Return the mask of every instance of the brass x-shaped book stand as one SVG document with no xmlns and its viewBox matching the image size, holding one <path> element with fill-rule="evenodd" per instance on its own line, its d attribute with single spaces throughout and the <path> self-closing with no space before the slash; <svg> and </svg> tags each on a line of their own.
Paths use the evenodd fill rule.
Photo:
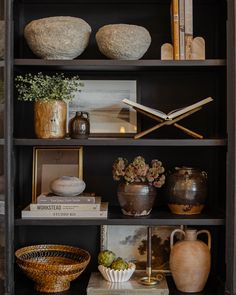
<svg viewBox="0 0 236 295">
<path fill-rule="evenodd" d="M 176 123 L 177 122 L 200 110 L 203 107 L 199 107 L 183 114 L 172 120 L 165 120 L 158 117 L 149 113 L 138 108 L 134 107 L 135 110 L 159 122 L 161 122 L 160 123 L 150 128 L 139 133 L 134 136 L 134 139 L 138 139 L 161 127 L 167 125 L 173 125 L 177 128 L 181 130 L 187 134 L 195 138 L 202 139 L 203 137 L 202 135 L 195 132 L 181 125 Z"/>
</svg>

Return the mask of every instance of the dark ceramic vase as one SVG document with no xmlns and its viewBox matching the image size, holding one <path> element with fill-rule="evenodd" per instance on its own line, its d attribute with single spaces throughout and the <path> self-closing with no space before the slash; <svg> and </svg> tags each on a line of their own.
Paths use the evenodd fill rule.
<svg viewBox="0 0 236 295">
<path fill-rule="evenodd" d="M 79 112 L 77 111 L 74 118 L 71 119 L 69 123 L 69 133 L 71 138 L 76 139 L 84 138 L 87 139 L 90 133 L 90 129 L 89 114 L 86 112 Z"/>
<path fill-rule="evenodd" d="M 149 215 L 152 209 L 156 196 L 156 188 L 150 185 L 143 183 L 134 183 L 130 184 L 122 183 L 118 185 L 118 192 L 117 192 L 119 204 L 120 204 L 122 212 L 124 215 L 135 216 L 144 216 Z"/>
<path fill-rule="evenodd" d="M 187 215 L 200 214 L 205 205 L 205 201 L 207 196 L 207 173 L 196 168 L 188 167 L 175 167 L 174 171 L 167 177 L 166 182 L 167 201 L 170 209 L 174 214 L 182 214 Z"/>
</svg>

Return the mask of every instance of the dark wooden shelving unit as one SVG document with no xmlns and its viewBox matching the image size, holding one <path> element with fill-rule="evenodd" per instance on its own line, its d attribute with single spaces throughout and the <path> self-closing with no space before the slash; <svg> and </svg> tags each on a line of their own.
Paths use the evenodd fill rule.
<svg viewBox="0 0 236 295">
<path fill-rule="evenodd" d="M 236 141 L 235 130 L 236 122 L 235 99 L 235 47 L 236 39 L 235 18 L 236 4 L 234 0 L 194 0 L 194 36 L 203 36 L 206 42 L 206 60 L 198 60 L 164 61 L 160 60 L 160 50 L 162 43 L 171 42 L 170 17 L 170 0 L 12 0 L 2 0 L 5 4 L 7 45 L 5 62 L 0 60 L 0 68 L 3 68 L 6 80 L 5 139 L 0 139 L 0 146 L 5 149 L 6 185 L 6 214 L 5 219 L 7 231 L 6 242 L 6 295 L 36 295 L 32 281 L 28 280 L 15 264 L 14 251 L 26 245 L 45 243 L 55 243 L 73 245 L 86 249 L 91 253 L 91 262 L 83 274 L 71 285 L 71 289 L 65 294 L 72 295 L 77 294 L 86 295 L 86 289 L 91 272 L 97 271 L 97 255 L 100 249 L 101 225 L 187 226 L 196 228 L 209 229 L 212 235 L 212 266 L 209 280 L 204 291 L 198 295 L 236 295 L 236 220 L 236 163 L 235 159 Z M 19 102 L 14 87 L 14 77 L 19 74 L 42 72 L 50 74 L 61 70 L 67 75 L 78 74 L 82 80 L 135 80 L 137 84 L 137 102 L 167 112 L 211 96 L 215 100 L 195 114 L 180 122 L 185 126 L 203 135 L 205 139 L 195 139 L 170 126 L 162 128 L 141 139 L 136 140 L 129 134 L 123 137 L 110 134 L 93 134 L 87 139 L 35 139 L 33 127 L 33 103 Z M 189 216 L 171 214 L 166 204 L 164 188 L 158 191 L 157 201 L 150 215 L 146 217 L 129 217 L 122 214 L 116 197 L 117 185 L 112 179 L 111 170 L 113 161 L 120 156 L 130 159 L 140 154 L 149 161 L 155 158 L 162 160 L 167 172 L 177 166 L 196 166 L 208 173 L 208 200 L 202 214 Z M 93 191 L 109 203 L 108 219 L 21 219 L 20 210 L 31 202 L 33 153 L 34 147 L 56 148 L 62 146 L 72 147 L 83 146 L 83 176 L 86 183 L 86 191 Z M 52 15 L 69 15 L 82 18 L 92 26 L 92 32 L 89 45 L 82 55 L 73 60 L 43 60 L 36 57 L 29 48 L 23 36 L 24 25 L 35 19 Z M 141 60 L 108 60 L 99 52 L 95 39 L 96 31 L 102 26 L 110 23 L 133 23 L 147 27 L 152 37 L 152 45 Z M 142 116 L 137 115 L 138 130 L 145 130 L 156 123 Z M 172 278 L 167 276 L 170 295 L 182 295 L 175 287 Z"/>
<path fill-rule="evenodd" d="M 88 279 L 86 275 L 82 274 L 76 281 L 71 283 L 71 287 L 69 291 L 66 292 L 66 295 L 86 295 L 86 291 L 85 290 L 88 283 Z M 202 292 L 196 293 L 199 295 L 218 295 L 222 294 L 223 290 L 223 286 L 222 286 L 220 281 L 216 278 L 212 278 L 205 288 Z M 16 291 L 16 295 L 37 295 L 41 294 L 34 291 L 33 292 L 33 287 L 32 283 L 24 278 L 22 278 L 22 279 L 19 283 L 17 282 L 20 287 L 19 290 Z M 172 279 L 170 276 L 167 276 L 167 281 L 169 289 L 169 295 L 180 295 L 185 294 L 176 290 L 176 289 Z M 186 294 L 190 294 L 191 293 L 184 293 Z"/>
<path fill-rule="evenodd" d="M 88 139 L 27 139 L 17 139 L 19 138 L 14 139 L 14 144 L 17 146 L 57 146 L 61 145 L 70 146 L 80 145 L 85 146 L 220 146 L 224 146 L 223 147 L 227 145 L 227 139 L 141 139 L 137 140 L 130 138 L 110 138 L 92 137 Z"/>
<path fill-rule="evenodd" d="M 72 60 L 52 60 L 30 59 L 15 59 L 14 64 L 17 68 L 18 66 L 25 67 L 43 67 L 41 68 L 49 67 L 53 67 L 54 69 L 69 70 L 77 69 L 81 70 L 85 70 L 116 71 L 132 71 L 149 70 L 161 68 L 165 68 L 180 67 L 187 68 L 194 67 L 192 68 L 213 67 L 222 67 L 226 66 L 226 60 L 222 59 L 196 60 L 187 61 L 187 60 L 176 61 L 166 60 L 167 61 L 161 60 L 128 60 L 130 61 L 122 60 L 97 60 L 82 60 L 78 59 Z"/>
<path fill-rule="evenodd" d="M 212 214 L 200 214 L 197 216 L 186 217 L 182 216 L 175 216 L 168 212 L 154 212 L 148 217 L 137 217 L 135 218 L 124 216 L 119 212 L 113 212 L 115 211 L 119 211 L 109 208 L 109 214 L 108 219 L 20 219 L 15 219 L 15 226 L 67 226 L 106 225 L 150 225 L 155 226 L 170 225 L 174 225 L 178 224 L 190 226 L 218 226 L 225 225 L 225 220 L 222 215 Z"/>
</svg>

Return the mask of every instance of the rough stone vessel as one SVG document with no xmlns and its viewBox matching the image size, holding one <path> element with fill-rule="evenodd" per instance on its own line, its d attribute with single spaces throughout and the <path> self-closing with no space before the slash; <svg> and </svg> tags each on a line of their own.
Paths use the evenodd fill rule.
<svg viewBox="0 0 236 295">
<path fill-rule="evenodd" d="M 111 59 L 126 60 L 136 60 L 142 58 L 142 57 L 148 49 L 151 43 L 151 37 L 147 29 L 141 26 L 125 24 L 112 24 L 101 27 L 96 34 L 96 40 L 100 51 L 107 57 Z"/>
<path fill-rule="evenodd" d="M 175 283 L 178 290 L 182 292 L 186 292 L 190 293 L 201 292 L 204 288 L 207 281 L 210 270 L 211 260 L 211 256 L 210 252 L 211 246 L 211 237 L 209 231 L 203 230 L 198 231 L 193 229 L 184 231 L 179 229 L 177 229 L 172 232 L 170 239 L 171 252 L 170 255 L 170 268 Z M 198 235 L 203 233 L 208 235 L 208 245 L 201 241 L 197 239 Z M 176 233 L 180 233 L 184 235 L 184 240 L 180 241 L 173 245 L 174 241 L 174 236 Z"/>
<path fill-rule="evenodd" d="M 80 55 L 84 51 L 88 44 L 91 32 L 91 28 L 87 22 L 80 18 L 73 17 L 67 16 L 59 16 L 57 17 L 52 17 L 44 18 L 32 21 L 28 24 L 26 26 L 24 30 L 24 35 L 31 50 L 39 57 L 45 59 L 73 59 Z"/>
<path fill-rule="evenodd" d="M 3 59 L 4 57 L 4 53 L 5 49 L 4 51 L 5 43 L 5 25 L 4 21 L 0 21 L 0 59 Z"/>
</svg>

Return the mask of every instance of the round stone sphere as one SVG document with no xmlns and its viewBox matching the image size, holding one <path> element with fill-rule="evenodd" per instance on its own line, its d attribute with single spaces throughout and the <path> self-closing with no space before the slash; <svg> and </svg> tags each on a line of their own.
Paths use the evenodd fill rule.
<svg viewBox="0 0 236 295">
<path fill-rule="evenodd" d="M 53 180 L 50 184 L 50 188 L 53 193 L 59 196 L 71 197 L 74 196 L 81 194 L 84 191 L 85 187 L 86 186 L 84 181 L 79 178 L 72 176 L 63 176 Z"/>
<path fill-rule="evenodd" d="M 61 59 L 68 60 L 73 59 L 77 57 L 84 51 L 88 44 L 91 32 L 91 28 L 87 22 L 80 18 L 67 16 L 55 16 L 31 21 L 24 29 L 24 36 L 30 48 L 34 54 L 43 59 Z"/>
<path fill-rule="evenodd" d="M 96 39 L 100 52 L 110 59 L 127 60 L 137 60 L 141 58 L 145 54 L 149 47 L 151 43 L 151 37 L 147 29 L 141 26 L 125 24 L 109 24 L 111 25 L 106 25 L 100 28 L 96 34 Z"/>
</svg>

